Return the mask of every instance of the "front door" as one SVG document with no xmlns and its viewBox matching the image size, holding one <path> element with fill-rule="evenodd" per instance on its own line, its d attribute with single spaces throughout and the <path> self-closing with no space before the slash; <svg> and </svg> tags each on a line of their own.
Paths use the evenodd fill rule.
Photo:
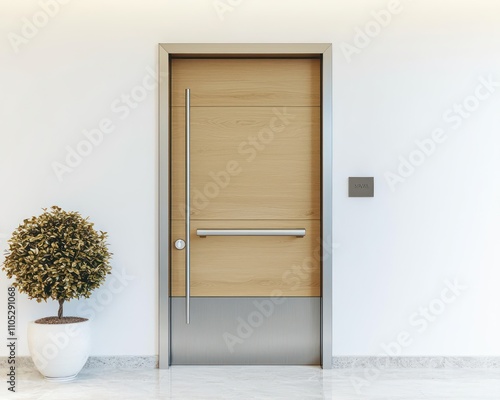
<svg viewBox="0 0 500 400">
<path fill-rule="evenodd" d="M 170 62 L 170 142 L 171 199 L 170 203 L 171 271 L 170 281 L 171 305 L 171 364 L 321 364 L 321 60 L 317 58 L 250 57 L 244 58 L 173 58 Z"/>
</svg>

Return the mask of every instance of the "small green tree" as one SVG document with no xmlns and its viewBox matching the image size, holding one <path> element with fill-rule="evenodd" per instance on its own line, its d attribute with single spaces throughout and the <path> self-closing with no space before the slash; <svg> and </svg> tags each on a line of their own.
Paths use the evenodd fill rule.
<svg viewBox="0 0 500 400">
<path fill-rule="evenodd" d="M 22 293 L 26 293 L 30 299 L 35 299 L 39 302 L 49 299 L 57 300 L 59 304 L 58 319 L 63 318 L 63 305 L 66 300 L 83 297 L 88 298 L 93 290 L 97 288 L 104 282 L 106 275 L 110 273 L 111 269 L 109 262 L 112 254 L 108 250 L 106 241 L 108 233 L 94 230 L 92 223 L 85 219 L 77 212 L 66 212 L 59 207 L 55 206 L 45 210 L 41 215 L 27 219 L 13 232 L 2 268 L 9 278 L 16 277 L 13 285 Z"/>
</svg>

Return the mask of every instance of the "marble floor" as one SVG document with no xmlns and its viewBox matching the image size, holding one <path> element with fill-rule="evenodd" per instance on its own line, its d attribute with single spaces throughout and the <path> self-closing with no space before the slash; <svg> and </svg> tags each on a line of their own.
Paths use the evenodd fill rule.
<svg viewBox="0 0 500 400">
<path fill-rule="evenodd" d="M 67 400 L 88 399 L 97 400 L 118 399 L 122 400 L 143 399 L 185 399 L 189 400 L 204 399 L 324 399 L 347 400 L 355 399 L 392 400 L 442 399 L 465 400 L 477 400 L 500 399 L 500 369 L 395 369 L 377 370 L 349 369 L 323 370 L 318 367 L 284 366 L 175 366 L 168 370 L 146 369 L 137 370 L 85 368 L 73 382 L 55 383 L 44 380 L 37 372 L 22 369 L 17 371 L 16 393 L 8 393 L 6 381 L 2 379 L 4 388 L 0 390 L 0 399 Z"/>
</svg>

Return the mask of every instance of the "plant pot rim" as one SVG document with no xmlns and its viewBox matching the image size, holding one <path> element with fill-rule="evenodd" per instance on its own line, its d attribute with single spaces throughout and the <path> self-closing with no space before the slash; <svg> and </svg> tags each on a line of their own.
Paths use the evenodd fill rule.
<svg viewBox="0 0 500 400">
<path fill-rule="evenodd" d="M 51 325 L 55 326 L 60 325 L 79 324 L 86 323 L 90 321 L 88 318 L 70 316 L 61 318 L 64 321 L 58 322 L 58 317 L 53 316 L 51 317 L 43 317 L 33 321 L 30 321 L 30 323 L 38 325 Z"/>
</svg>

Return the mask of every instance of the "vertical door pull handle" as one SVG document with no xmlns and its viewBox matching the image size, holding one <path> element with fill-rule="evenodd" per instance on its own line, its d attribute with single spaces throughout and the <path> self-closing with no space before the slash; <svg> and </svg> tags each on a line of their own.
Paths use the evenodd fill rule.
<svg viewBox="0 0 500 400">
<path fill-rule="evenodd" d="M 185 244 L 185 279 L 186 311 L 186 324 L 190 324 L 190 89 L 186 89 L 185 92 L 185 210 L 186 237 Z"/>
</svg>

